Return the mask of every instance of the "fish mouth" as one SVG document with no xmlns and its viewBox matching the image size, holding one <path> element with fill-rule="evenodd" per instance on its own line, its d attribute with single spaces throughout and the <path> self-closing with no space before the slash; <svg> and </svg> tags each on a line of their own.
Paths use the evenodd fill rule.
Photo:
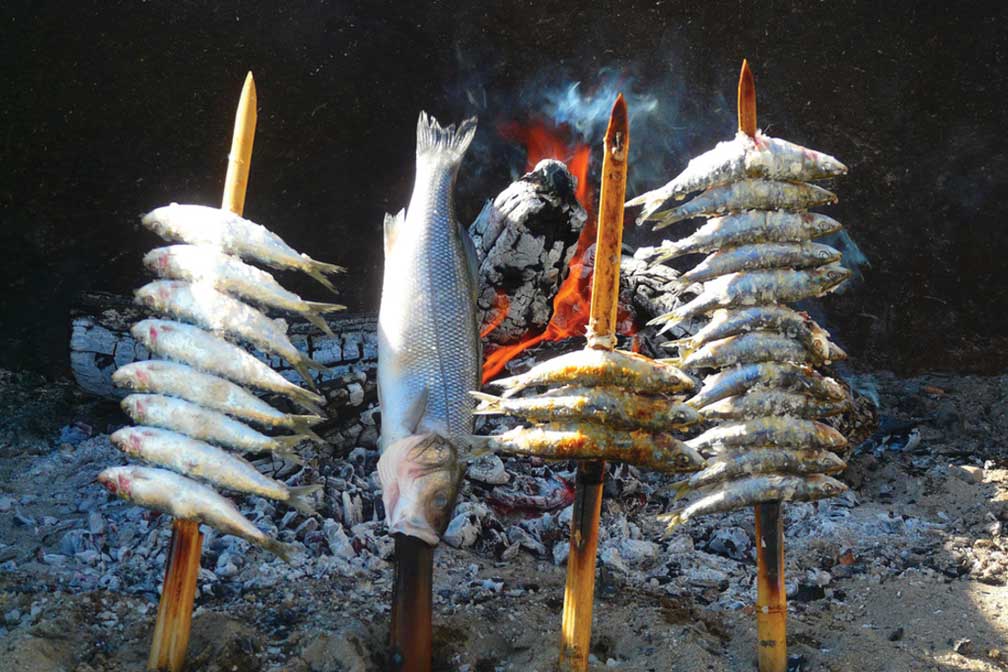
<svg viewBox="0 0 1008 672">
<path fill-rule="evenodd" d="M 440 539 L 428 522 L 416 516 L 406 517 L 399 514 L 393 522 L 390 521 L 388 529 L 390 535 L 401 534 L 417 538 L 432 546 L 438 546 Z"/>
</svg>

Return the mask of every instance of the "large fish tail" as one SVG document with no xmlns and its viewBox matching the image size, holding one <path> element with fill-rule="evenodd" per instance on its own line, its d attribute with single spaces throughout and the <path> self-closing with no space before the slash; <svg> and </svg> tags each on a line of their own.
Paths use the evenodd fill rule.
<svg viewBox="0 0 1008 672">
<path fill-rule="evenodd" d="M 453 124 L 443 127 L 431 116 L 425 112 L 421 111 L 418 119 L 416 153 L 418 161 L 422 158 L 436 159 L 443 160 L 456 165 L 460 163 L 475 134 L 477 123 L 476 117 L 471 117 L 459 123 L 458 128 Z"/>
<path fill-rule="evenodd" d="M 293 564 L 292 558 L 298 550 L 297 546 L 280 541 L 268 536 L 260 542 L 262 547 L 276 555 L 289 564 Z"/>
<path fill-rule="evenodd" d="M 500 397 L 475 391 L 470 391 L 470 395 L 481 403 L 473 411 L 474 414 L 488 415 L 489 414 L 503 414 L 502 401 Z"/>
<path fill-rule="evenodd" d="M 290 506 L 302 513 L 309 516 L 317 514 L 314 508 L 313 494 L 318 491 L 323 487 L 322 483 L 304 486 L 292 487 L 288 490 L 289 494 L 287 502 Z"/>
</svg>

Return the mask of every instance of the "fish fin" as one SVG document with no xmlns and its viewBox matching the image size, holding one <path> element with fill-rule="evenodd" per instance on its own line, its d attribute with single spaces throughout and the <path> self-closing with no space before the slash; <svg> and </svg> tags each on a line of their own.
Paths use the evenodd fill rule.
<svg viewBox="0 0 1008 672">
<path fill-rule="evenodd" d="M 328 275 L 345 273 L 347 270 L 345 267 L 335 264 L 319 261 L 312 258 L 306 254 L 302 253 L 301 256 L 304 261 L 315 271 Z"/>
<path fill-rule="evenodd" d="M 270 437 L 275 445 L 274 452 L 282 458 L 299 465 L 303 465 L 304 461 L 302 457 L 295 452 L 295 448 L 309 438 L 302 434 L 295 435 Z"/>
<path fill-rule="evenodd" d="M 674 209 L 649 214 L 646 218 L 646 221 L 654 221 L 656 222 L 651 230 L 656 231 L 661 230 L 680 220 L 682 218 L 678 216 Z"/>
<path fill-rule="evenodd" d="M 661 344 L 661 347 L 668 349 L 677 348 L 681 353 L 692 350 L 691 343 L 692 345 L 692 338 L 690 337 L 683 338 L 665 342 Z"/>
<path fill-rule="evenodd" d="M 317 513 L 314 508 L 314 503 L 312 495 L 322 489 L 323 484 L 312 484 L 312 485 L 292 487 L 289 488 L 289 496 L 287 502 L 293 508 L 308 516 L 316 515 Z"/>
<path fill-rule="evenodd" d="M 687 520 L 682 511 L 669 512 L 671 513 L 662 514 L 657 517 L 657 521 L 664 523 L 666 526 L 664 533 L 667 536 L 671 534 L 676 528 Z"/>
<path fill-rule="evenodd" d="M 677 309 L 653 318 L 646 323 L 646 326 L 652 326 L 660 324 L 671 324 L 673 325 L 679 322 L 683 318 L 679 318 Z"/>
<path fill-rule="evenodd" d="M 473 413 L 482 415 L 489 414 L 502 414 L 501 399 L 495 396 L 476 391 L 470 391 L 470 395 L 480 402 L 479 406 L 473 410 Z"/>
<path fill-rule="evenodd" d="M 404 224 L 406 215 L 405 207 L 399 211 L 395 216 L 385 213 L 383 224 L 383 239 L 385 256 L 387 257 L 394 244 L 400 229 Z"/>
<path fill-rule="evenodd" d="M 667 358 L 661 358 L 654 360 L 657 362 L 662 364 L 680 368 L 684 359 L 683 357 L 671 357 Z"/>
<path fill-rule="evenodd" d="M 316 382 L 312 377 L 310 371 L 310 365 L 306 362 L 311 361 L 306 357 L 300 357 L 295 361 L 289 362 L 305 382 L 305 383 L 310 390 L 317 393 L 319 389 Z"/>
<path fill-rule="evenodd" d="M 689 479 L 685 479 L 672 485 L 672 487 L 675 492 L 673 499 L 673 501 L 678 500 L 686 496 L 689 491 Z"/>
<path fill-rule="evenodd" d="M 315 360 L 308 357 L 303 357 L 302 362 L 310 369 L 321 371 L 327 371 L 331 368 L 324 364 L 320 363 Z"/>
<path fill-rule="evenodd" d="M 436 119 L 425 112 L 421 111 L 418 119 L 416 151 L 417 157 L 440 158 L 456 165 L 460 163 L 475 134 L 477 123 L 476 117 L 471 117 L 459 123 L 458 128 L 453 124 L 446 127 L 440 126 Z"/>
<path fill-rule="evenodd" d="M 321 284 L 327 289 L 334 294 L 338 294 L 339 292 L 321 270 L 313 266 L 312 263 L 321 263 L 308 258 L 309 263 L 300 269 Z"/>
<path fill-rule="evenodd" d="M 649 261 L 650 266 L 657 265 L 678 257 L 684 253 L 680 249 L 674 245 L 669 245 L 667 246 L 660 246 L 656 249 L 656 253 Z"/>
<path fill-rule="evenodd" d="M 406 425 L 410 432 L 416 433 L 422 419 L 427 410 L 429 394 L 429 389 L 425 386 L 420 393 L 411 403 L 406 413 L 404 418 Z"/>
<path fill-rule="evenodd" d="M 276 555 L 289 564 L 293 564 L 293 556 L 300 551 L 296 545 L 285 543 L 271 537 L 267 537 L 262 543 L 262 547 Z"/>
<path fill-rule="evenodd" d="M 315 326 L 322 332 L 331 337 L 335 337 L 335 335 L 324 319 L 319 315 L 311 312 L 303 313 L 303 317 Z"/>
<path fill-rule="evenodd" d="M 318 314 L 343 311 L 347 309 L 347 306 L 340 304 L 323 302 L 309 301 L 304 301 L 305 305 L 312 314 Z"/>
<path fill-rule="evenodd" d="M 285 396 L 287 396 L 297 404 L 314 415 L 318 416 L 324 420 L 328 416 L 320 404 L 325 404 L 326 400 L 320 396 L 295 385 L 291 386 L 295 389 L 284 392 Z M 300 392 L 293 391 L 300 390 Z"/>
</svg>

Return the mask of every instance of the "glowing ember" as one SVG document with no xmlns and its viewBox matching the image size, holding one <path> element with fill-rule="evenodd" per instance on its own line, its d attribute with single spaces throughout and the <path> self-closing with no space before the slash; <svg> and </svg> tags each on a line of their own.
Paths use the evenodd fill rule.
<svg viewBox="0 0 1008 672">
<path fill-rule="evenodd" d="M 510 304 L 509 296 L 504 292 L 499 289 L 496 294 L 494 305 L 495 313 L 494 317 L 484 328 L 479 335 L 481 339 L 487 336 L 500 326 L 507 317 Z"/>
<path fill-rule="evenodd" d="M 587 178 L 590 161 L 590 147 L 585 144 L 570 145 L 561 138 L 566 135 L 565 129 L 554 129 L 540 123 L 524 127 L 514 124 L 500 127 L 502 135 L 524 143 L 528 151 L 526 170 L 531 171 L 541 160 L 550 158 L 563 160 L 577 181 L 576 198 L 589 215 L 580 235 L 575 251 L 571 259 L 568 275 L 559 288 L 553 302 L 553 314 L 545 330 L 518 343 L 496 349 L 485 358 L 482 378 L 484 384 L 498 375 L 507 362 L 524 350 L 546 340 L 559 340 L 584 334 L 589 317 L 593 262 L 592 256 L 597 226 L 591 212 L 592 208 Z"/>
</svg>

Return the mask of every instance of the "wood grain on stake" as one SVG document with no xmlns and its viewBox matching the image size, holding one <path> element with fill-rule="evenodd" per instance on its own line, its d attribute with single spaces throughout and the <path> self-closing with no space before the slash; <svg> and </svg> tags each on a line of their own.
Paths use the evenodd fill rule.
<svg viewBox="0 0 1008 672">
<path fill-rule="evenodd" d="M 605 137 L 590 315 L 587 334 L 589 348 L 612 350 L 615 345 L 615 330 L 617 309 L 629 138 L 627 108 L 621 93 L 614 104 Z M 562 622 L 562 635 L 559 666 L 561 670 L 582 671 L 587 669 L 590 644 L 598 531 L 605 467 L 605 461 L 592 461 L 578 466 L 572 522 Z"/>
<path fill-rule="evenodd" d="M 786 619 L 787 606 L 784 583 L 783 544 L 783 528 L 780 502 L 768 502 L 755 506 L 755 523 L 757 555 L 757 625 L 758 659 L 760 672 L 787 672 Z M 751 137 L 755 137 L 757 129 L 756 106 L 756 95 L 753 77 L 747 61 L 743 59 L 738 86 L 738 129 Z"/>
<path fill-rule="evenodd" d="M 180 672 L 183 668 L 191 627 L 192 612 L 199 569 L 203 536 L 199 531 L 199 523 L 191 520 L 175 520 L 169 557 L 147 667 L 148 671 L 169 672 Z M 257 116 L 257 99 L 253 77 L 250 71 L 245 80 L 237 110 L 223 198 L 222 207 L 240 215 L 243 211 Z"/>
</svg>

